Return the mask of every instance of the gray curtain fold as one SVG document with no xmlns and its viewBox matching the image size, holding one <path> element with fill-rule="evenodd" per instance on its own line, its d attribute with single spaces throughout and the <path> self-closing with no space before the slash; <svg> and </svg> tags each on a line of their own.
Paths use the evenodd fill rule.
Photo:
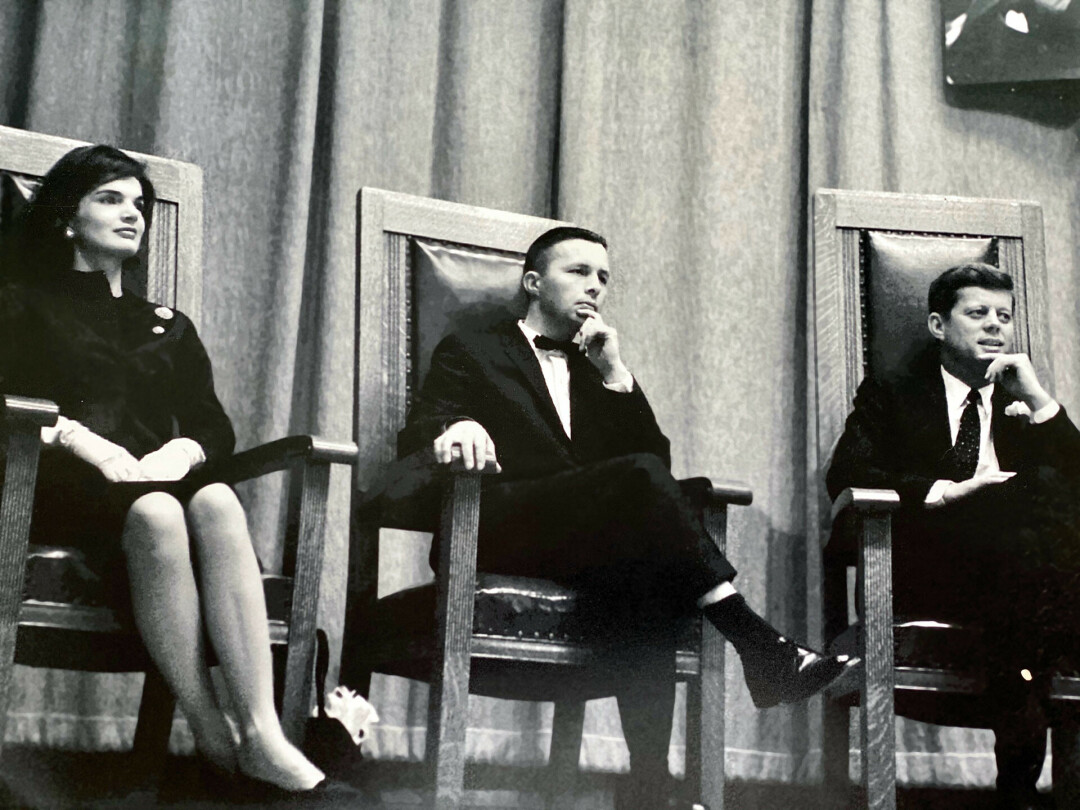
<svg viewBox="0 0 1080 810">
<path fill-rule="evenodd" d="M 611 239 L 615 278 L 609 318 L 623 334 L 626 356 L 672 441 L 676 472 L 742 479 L 755 490 L 755 503 L 731 519 L 731 550 L 741 591 L 787 633 L 817 639 L 819 616 L 817 538 L 807 538 L 804 504 L 819 483 L 806 477 L 806 227 L 808 190 L 821 186 L 1033 198 L 1045 205 L 1058 393 L 1065 405 L 1078 401 L 1080 374 L 1069 350 L 1076 338 L 1077 212 L 1076 129 L 950 104 L 942 85 L 937 4 L 664 0 L 324 0 L 317 2 L 43 0 L 0 3 L 0 71 L 10 78 L 0 95 L 0 123 L 190 160 L 202 166 L 206 180 L 204 334 L 221 394 L 244 447 L 294 431 L 348 439 L 352 431 L 356 194 L 363 185 L 570 220 L 602 230 Z M 139 678 L 21 671 L 9 738 L 69 747 L 120 748 L 130 742 Z M 820 738 L 815 705 L 756 713 L 730 656 L 727 772 L 744 778 L 803 781 L 820 778 Z M 900 773 L 916 783 L 989 783 L 993 766 L 986 735 L 903 725 Z M 469 746 L 476 758 L 501 764 L 545 761 L 551 707 L 473 699 Z M 427 687 L 377 678 L 372 695 L 383 719 L 372 740 L 376 757 L 421 757 Z M 334 476 L 320 623 L 340 642 L 348 538 L 348 474 Z M 626 769 L 626 758 L 613 701 L 590 705 L 582 763 L 597 769 Z M 282 488 L 278 480 L 243 492 L 260 558 L 275 565 Z M 424 537 L 384 538 L 385 583 L 408 584 L 429 577 Z M 681 771 L 681 720 L 671 757 Z"/>
</svg>

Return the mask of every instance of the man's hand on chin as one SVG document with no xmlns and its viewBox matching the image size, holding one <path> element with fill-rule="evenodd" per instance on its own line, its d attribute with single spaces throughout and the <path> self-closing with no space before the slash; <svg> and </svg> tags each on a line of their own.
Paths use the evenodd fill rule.
<svg viewBox="0 0 1080 810">
<path fill-rule="evenodd" d="M 1041 386 L 1029 357 L 1021 352 L 1013 354 L 998 354 L 986 355 L 991 359 L 984 376 L 987 380 L 1004 387 L 1009 394 L 1025 403 L 1033 414 L 1054 401 L 1047 391 Z"/>
<path fill-rule="evenodd" d="M 467 470 L 481 472 L 489 468 L 500 474 L 502 470 L 496 456 L 494 443 L 485 429 L 477 422 L 470 420 L 462 420 L 452 424 L 434 441 L 433 448 L 436 460 L 440 463 L 448 465 L 459 459 L 462 466 Z"/>
<path fill-rule="evenodd" d="M 579 345 L 591 363 L 600 371 L 605 383 L 612 384 L 626 380 L 631 374 L 621 360 L 617 329 L 603 321 L 599 313 L 589 308 L 582 308 L 577 312 L 586 318 L 573 340 Z"/>
</svg>

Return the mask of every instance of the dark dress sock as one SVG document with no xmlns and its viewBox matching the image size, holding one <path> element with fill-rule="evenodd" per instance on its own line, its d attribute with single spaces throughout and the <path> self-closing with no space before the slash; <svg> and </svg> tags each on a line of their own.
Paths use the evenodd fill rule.
<svg viewBox="0 0 1080 810">
<path fill-rule="evenodd" d="M 704 607 L 702 613 L 732 644 L 741 657 L 747 651 L 774 644 L 783 636 L 761 616 L 751 609 L 741 594 L 734 594 Z"/>
</svg>

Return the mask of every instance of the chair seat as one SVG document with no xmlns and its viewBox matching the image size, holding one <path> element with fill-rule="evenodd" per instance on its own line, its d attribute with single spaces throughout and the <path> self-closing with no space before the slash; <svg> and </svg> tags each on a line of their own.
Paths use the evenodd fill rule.
<svg viewBox="0 0 1080 810">
<path fill-rule="evenodd" d="M 994 715 L 995 701 L 987 692 L 987 673 L 984 665 L 988 657 L 984 629 L 976 625 L 921 619 L 898 618 L 894 625 L 894 653 L 896 688 L 896 714 L 916 720 L 941 725 L 986 728 Z M 1065 707 L 1080 704 L 1080 681 L 1072 670 L 1054 677 L 1051 696 L 1055 703 Z M 857 654 L 862 624 L 850 626 L 828 646 L 831 654 Z M 858 695 L 851 690 L 858 686 L 852 680 L 832 695 L 851 705 L 858 703 Z"/>
<path fill-rule="evenodd" d="M 549 580 L 478 573 L 473 620 L 472 691 L 478 694 L 529 699 L 555 699 L 563 695 L 596 696 L 611 694 L 612 673 L 623 671 L 642 646 L 650 643 L 649 637 L 630 628 L 624 636 L 612 638 L 609 628 L 594 633 L 576 591 Z M 363 611 L 359 633 L 377 671 L 418 679 L 428 678 L 433 651 L 436 592 L 435 582 L 393 593 L 377 601 L 371 609 Z M 680 632 L 675 670 L 681 678 L 696 677 L 701 669 L 693 640 L 699 629 L 699 620 L 687 620 Z"/>
<path fill-rule="evenodd" d="M 71 604 L 92 607 L 108 606 L 116 600 L 108 592 L 106 584 L 99 575 L 87 566 L 82 552 L 73 548 L 37 545 L 29 545 L 23 589 L 23 599 L 41 602 Z"/>
<path fill-rule="evenodd" d="M 69 547 L 30 545 L 28 551 L 15 662 L 30 666 L 49 666 L 54 668 L 112 672 L 139 671 L 147 666 L 147 658 L 135 627 L 128 592 L 117 593 L 116 582 L 111 584 L 88 566 L 82 551 Z M 264 574 L 262 578 L 270 626 L 271 644 L 287 645 L 292 580 L 288 577 Z"/>
<path fill-rule="evenodd" d="M 980 662 L 986 660 L 982 628 L 974 625 L 925 619 L 898 618 L 894 623 L 893 647 L 895 666 L 928 669 L 939 669 L 970 673 L 981 673 Z M 833 654 L 859 654 L 862 628 L 861 622 L 850 626 L 829 645 L 829 652 Z"/>
<path fill-rule="evenodd" d="M 473 621 L 473 634 L 485 636 L 565 643 L 597 643 L 596 634 L 592 632 L 586 611 L 582 610 L 576 590 L 545 579 L 478 573 Z M 393 593 L 377 600 L 374 611 L 365 612 L 364 633 L 373 637 L 430 634 L 434 628 L 436 590 L 434 582 Z M 694 623 L 687 621 L 679 646 L 686 647 L 692 639 L 690 633 L 695 630 Z"/>
</svg>

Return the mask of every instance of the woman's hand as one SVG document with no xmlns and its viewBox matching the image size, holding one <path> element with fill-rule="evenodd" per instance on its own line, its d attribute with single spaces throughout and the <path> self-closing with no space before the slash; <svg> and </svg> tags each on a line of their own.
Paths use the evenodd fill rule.
<svg viewBox="0 0 1080 810">
<path fill-rule="evenodd" d="M 127 451 L 120 448 L 120 453 L 102 461 L 96 465 L 106 479 L 111 482 L 126 482 L 139 480 L 140 476 L 139 462 Z"/>
<path fill-rule="evenodd" d="M 52 445 L 57 444 L 65 448 L 77 457 L 99 469 L 104 477 L 111 482 L 139 480 L 139 462 L 125 449 L 93 432 L 78 422 L 59 416 L 56 426 L 42 429 L 42 442 Z"/>
<path fill-rule="evenodd" d="M 205 460 L 205 454 L 198 443 L 189 438 L 178 438 L 170 441 L 157 450 L 146 455 L 138 461 L 139 475 L 140 480 L 161 481 L 173 481 L 183 479 L 191 469 Z"/>
</svg>

